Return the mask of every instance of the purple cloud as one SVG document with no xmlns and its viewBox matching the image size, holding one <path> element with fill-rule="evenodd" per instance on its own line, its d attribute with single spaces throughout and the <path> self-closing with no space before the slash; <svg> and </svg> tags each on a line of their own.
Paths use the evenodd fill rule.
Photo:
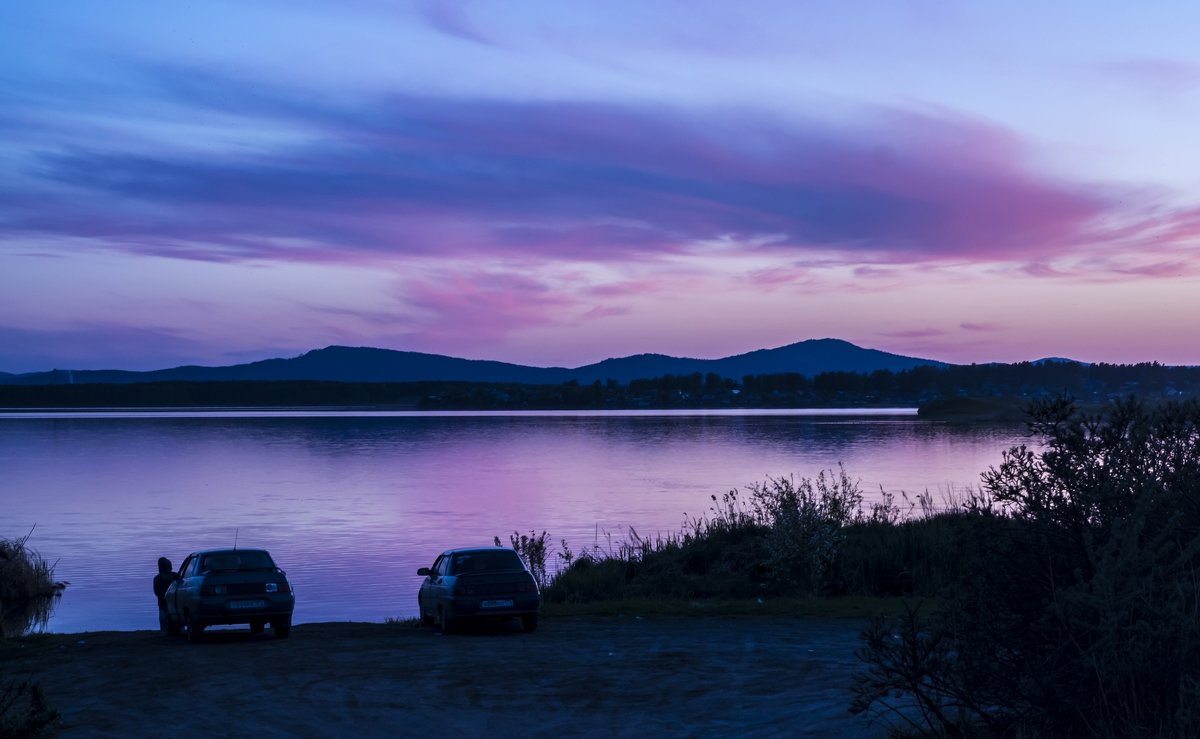
<svg viewBox="0 0 1200 739">
<path fill-rule="evenodd" d="M 447 35 L 475 43 L 491 45 L 495 42 L 479 31 L 467 16 L 466 7 L 467 3 L 463 0 L 426 0 L 420 6 L 421 13 L 433 28 Z"/>
<path fill-rule="evenodd" d="M 11 235 L 35 233 L 88 237 L 127 249 L 184 258 L 333 260 L 360 254 L 505 254 L 620 261 L 688 251 L 698 242 L 732 235 L 746 249 L 781 253 L 819 249 L 900 262 L 948 258 L 1004 259 L 1052 253 L 1076 246 L 1088 225 L 1113 206 L 1101 196 L 1038 176 L 1021 165 L 1020 142 L 1003 130 L 947 114 L 890 112 L 864 132 L 853 133 L 812 124 L 789 124 L 744 112 L 697 114 L 644 106 L 559 102 L 513 102 L 397 97 L 350 104 L 322 103 L 283 91 L 175 70 L 159 74 L 163 91 L 179 104 L 312 133 L 310 143 L 282 145 L 250 156 L 193 155 L 176 151 L 115 151 L 76 144 L 44 150 L 24 177 L 37 202 L 0 210 L 0 229 Z"/>
<path fill-rule="evenodd" d="M 746 275 L 746 282 L 758 289 L 769 292 L 782 287 L 797 285 L 810 284 L 813 279 L 809 270 L 803 268 L 787 267 L 778 267 L 755 270 Z"/>
<path fill-rule="evenodd" d="M 972 322 L 962 322 L 959 327 L 967 331 L 978 332 L 989 332 L 998 331 L 1002 329 L 1001 325 L 994 323 Z"/>
</svg>

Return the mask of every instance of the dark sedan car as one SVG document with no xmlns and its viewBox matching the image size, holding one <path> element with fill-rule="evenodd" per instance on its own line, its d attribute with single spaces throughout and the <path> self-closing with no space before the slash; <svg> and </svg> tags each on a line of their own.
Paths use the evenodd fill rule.
<svg viewBox="0 0 1200 739">
<path fill-rule="evenodd" d="M 418 602 L 422 625 L 428 626 L 436 624 L 445 632 L 452 630 L 457 623 L 466 620 L 519 618 L 526 632 L 537 629 L 540 595 L 536 582 L 514 550 L 500 547 L 449 549 L 441 554 L 430 567 L 418 569 L 417 574 L 425 576 L 419 591 Z"/>
<path fill-rule="evenodd" d="M 269 623 L 276 638 L 285 638 L 289 635 L 295 601 L 294 594 L 285 574 L 264 549 L 223 549 L 200 551 L 190 554 L 181 565 L 178 578 L 166 591 L 167 629 L 169 635 L 178 635 L 185 630 L 190 641 L 199 641 L 206 627 L 212 625 L 248 624 L 252 632 L 260 634 Z"/>
</svg>

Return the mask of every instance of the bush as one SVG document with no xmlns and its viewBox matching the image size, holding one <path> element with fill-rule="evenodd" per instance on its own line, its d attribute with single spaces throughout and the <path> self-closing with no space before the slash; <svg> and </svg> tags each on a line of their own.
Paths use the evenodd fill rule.
<svg viewBox="0 0 1200 739">
<path fill-rule="evenodd" d="M 45 627 L 56 603 L 67 583 L 54 580 L 54 565 L 47 562 L 35 551 L 28 547 L 29 534 L 19 539 L 0 539 L 0 637 L 17 636 Z"/>
<path fill-rule="evenodd" d="M 800 593 L 813 593 L 825 591 L 830 584 L 829 575 L 837 563 L 845 537 L 844 527 L 861 518 L 862 495 L 856 483 L 839 466 L 839 474 L 821 472 L 816 479 L 769 478 L 766 483 L 751 486 L 750 495 L 753 518 L 767 527 L 766 546 L 768 555 L 766 562 L 770 576 L 779 589 Z"/>
<path fill-rule="evenodd" d="M 944 591 L 938 612 L 912 614 L 895 624 L 874 623 L 861 654 L 869 669 L 860 678 L 855 711 L 890 711 L 895 693 L 907 695 L 905 714 L 922 731 L 948 734 L 1145 737 L 1188 737 L 1200 732 L 1200 404 L 1167 404 L 1150 410 L 1132 400 L 1116 403 L 1099 416 L 1081 416 L 1068 400 L 1039 401 L 1030 408 L 1031 427 L 1047 441 L 1039 452 L 1021 446 L 1006 452 L 999 467 L 984 473 L 984 490 L 992 497 L 967 510 L 963 524 L 976 546 L 962 551 L 965 567 Z"/>
</svg>

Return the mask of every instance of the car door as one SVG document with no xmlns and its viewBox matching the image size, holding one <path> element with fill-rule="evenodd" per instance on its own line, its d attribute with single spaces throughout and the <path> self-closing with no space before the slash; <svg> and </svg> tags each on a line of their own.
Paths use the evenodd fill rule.
<svg viewBox="0 0 1200 739">
<path fill-rule="evenodd" d="M 431 613 L 436 614 L 438 606 L 445 606 L 449 594 L 447 590 L 447 576 L 451 559 L 449 555 L 444 554 L 436 561 L 431 573 Z"/>
<path fill-rule="evenodd" d="M 182 609 L 178 601 L 182 589 L 184 573 L 188 572 L 195 560 L 195 555 L 189 555 L 184 561 L 179 570 L 176 578 L 168 587 L 165 597 L 168 615 L 172 618 L 178 620 Z"/>
<path fill-rule="evenodd" d="M 198 598 L 203 577 L 200 573 L 200 566 L 201 556 L 193 555 L 188 560 L 185 567 L 181 568 L 176 597 L 178 610 L 181 616 L 195 605 L 194 601 Z"/>
<path fill-rule="evenodd" d="M 440 555 L 429 569 L 429 573 L 424 579 L 420 587 L 418 600 L 420 609 L 424 612 L 432 616 L 436 614 L 435 586 L 434 582 L 438 575 L 438 570 L 439 566 L 444 559 L 444 555 Z"/>
</svg>

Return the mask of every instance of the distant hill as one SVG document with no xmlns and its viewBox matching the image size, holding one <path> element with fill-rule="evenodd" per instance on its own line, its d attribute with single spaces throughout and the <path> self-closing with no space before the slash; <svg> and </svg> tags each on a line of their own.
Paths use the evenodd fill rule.
<svg viewBox="0 0 1200 739">
<path fill-rule="evenodd" d="M 702 374 L 714 373 L 720 376 L 738 380 L 747 375 L 794 373 L 810 376 L 833 371 L 868 373 L 878 370 L 902 371 L 919 366 L 948 366 L 938 361 L 903 356 L 872 349 L 865 349 L 845 341 L 827 338 L 805 341 L 773 349 L 765 349 L 715 360 L 677 358 L 655 354 L 647 354 L 608 360 L 573 370 L 573 379 L 583 382 L 612 379 L 624 382 L 634 379 L 662 376 L 666 374 L 685 375 L 698 372 Z"/>
<path fill-rule="evenodd" d="M 1033 360 L 1030 363 L 1034 365 L 1040 365 L 1056 363 L 1060 363 L 1075 364 L 1083 366 L 1089 366 L 1089 363 L 1062 357 L 1046 357 Z"/>
<path fill-rule="evenodd" d="M 455 381 L 534 384 L 559 384 L 573 380 L 583 383 L 612 380 L 623 383 L 666 375 L 715 374 L 740 381 L 744 375 L 794 373 L 810 376 L 831 371 L 867 373 L 879 370 L 901 371 L 920 366 L 948 366 L 941 362 L 904 356 L 859 347 L 847 342 L 829 338 L 804 341 L 782 347 L 711 360 L 673 357 L 659 354 L 645 354 L 612 359 L 572 369 L 532 367 L 495 361 L 461 359 L 440 355 L 362 347 L 331 346 L 288 359 L 279 358 L 223 367 L 186 366 L 145 372 L 113 370 L 65 370 L 20 374 L 0 373 L 0 384 L 39 385 L 105 383 L 117 384 L 180 381 L 271 381 L 294 380 L 374 383 L 434 381 Z"/>
</svg>

